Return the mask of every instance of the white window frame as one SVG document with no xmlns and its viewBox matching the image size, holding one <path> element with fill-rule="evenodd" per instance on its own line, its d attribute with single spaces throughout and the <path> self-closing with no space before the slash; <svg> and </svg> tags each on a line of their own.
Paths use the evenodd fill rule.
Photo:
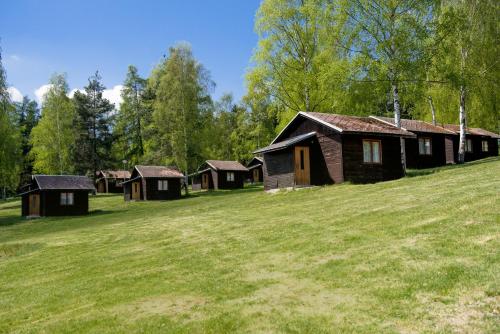
<svg viewBox="0 0 500 334">
<path fill-rule="evenodd" d="M 472 153 L 473 152 L 472 139 L 468 138 L 470 139 L 466 139 L 465 144 L 465 152 L 470 153 Z"/>
<path fill-rule="evenodd" d="M 382 142 L 381 140 L 371 139 L 363 139 L 362 141 L 363 159 L 363 163 L 366 164 L 375 164 L 377 165 L 382 164 Z M 369 160 L 366 160 L 365 151 L 365 144 L 369 144 Z M 378 146 L 378 155 L 376 159 L 374 158 L 375 156 L 375 152 L 374 147 L 376 143 Z"/>
<path fill-rule="evenodd" d="M 489 147 L 488 144 L 489 144 L 487 140 L 482 140 L 482 152 L 487 152 L 489 151 Z"/>
<path fill-rule="evenodd" d="M 61 192 L 60 195 L 60 205 L 63 206 L 70 206 L 74 205 L 74 193 L 72 192 Z"/>
<path fill-rule="evenodd" d="M 226 181 L 229 182 L 234 182 L 235 180 L 235 173 L 233 172 L 226 172 Z"/>
<path fill-rule="evenodd" d="M 168 180 L 158 180 L 158 190 L 161 191 L 168 191 Z"/>
<path fill-rule="evenodd" d="M 432 142 L 431 138 L 427 137 L 421 137 L 423 138 L 418 138 L 419 154 L 419 155 L 423 155 L 428 156 L 432 155 Z M 428 146 L 427 144 L 428 142 Z"/>
</svg>

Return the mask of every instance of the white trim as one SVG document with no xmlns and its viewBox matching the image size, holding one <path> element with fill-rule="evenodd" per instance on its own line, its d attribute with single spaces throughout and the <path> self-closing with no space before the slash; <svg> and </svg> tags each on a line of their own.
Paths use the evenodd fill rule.
<svg viewBox="0 0 500 334">
<path fill-rule="evenodd" d="M 453 135 L 457 134 L 455 132 L 433 124 L 426 121 L 418 120 L 412 120 L 414 121 L 421 122 L 444 131 L 448 133 L 449 134 L 453 134 Z M 369 116 L 369 117 L 377 120 L 386 124 L 392 125 L 393 126 L 397 128 L 394 123 L 389 122 L 383 119 L 380 119 L 379 116 Z M 413 131 L 418 132 L 435 133 L 440 134 L 440 132 L 432 131 L 425 131 L 413 130 L 409 130 L 403 127 L 400 128 L 402 129 L 409 132 Z"/>
<path fill-rule="evenodd" d="M 209 163 L 208 160 L 206 161 L 207 165 L 208 165 L 213 169 L 216 171 L 218 170 L 215 166 Z"/>
<path fill-rule="evenodd" d="M 377 116 L 369 116 L 369 118 L 371 118 L 381 122 L 392 126 L 396 128 L 397 129 L 399 128 L 393 123 L 387 121 L 383 119 L 381 119 Z M 405 131 L 409 131 L 409 130 L 401 126 L 399 129 L 401 129 Z"/>
<path fill-rule="evenodd" d="M 144 178 L 138 167 L 141 165 L 136 165 L 135 167 L 134 165 L 134 170 L 135 168 L 138 172 L 141 178 Z M 132 177 L 132 174 L 131 175 Z"/>
<path fill-rule="evenodd" d="M 343 132 L 343 129 L 342 129 L 322 120 L 315 117 L 306 113 L 307 112 L 302 112 L 298 112 L 295 116 L 280 132 L 273 140 L 270 144 L 274 144 L 275 142 L 281 135 L 299 115 L 305 117 L 309 119 L 317 122 L 321 124 L 337 131 L 341 133 Z"/>
</svg>

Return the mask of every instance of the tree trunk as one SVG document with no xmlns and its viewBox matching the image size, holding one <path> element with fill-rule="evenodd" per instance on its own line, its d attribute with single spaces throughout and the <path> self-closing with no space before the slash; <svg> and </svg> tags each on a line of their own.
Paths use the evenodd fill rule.
<svg viewBox="0 0 500 334">
<path fill-rule="evenodd" d="M 2 192 L 2 197 L 5 202 L 7 200 L 6 195 L 6 188 L 4 185 Z"/>
<path fill-rule="evenodd" d="M 432 124 L 435 125 L 436 125 L 436 115 L 434 106 L 432 97 L 429 94 L 428 99 L 430 105 L 432 116 Z"/>
<path fill-rule="evenodd" d="M 464 163 L 465 157 L 466 126 L 466 112 L 465 105 L 466 93 L 463 84 L 460 88 L 460 98 L 459 117 L 460 131 L 459 140 L 458 159 L 458 163 Z"/>
<path fill-rule="evenodd" d="M 400 105 L 398 88 L 397 84 L 393 82 L 392 85 L 393 102 L 394 108 L 394 123 L 396 127 L 401 128 L 401 118 Z M 405 146 L 405 142 L 404 138 L 400 138 L 401 160 L 403 171 L 406 175 L 406 163 Z"/>
</svg>

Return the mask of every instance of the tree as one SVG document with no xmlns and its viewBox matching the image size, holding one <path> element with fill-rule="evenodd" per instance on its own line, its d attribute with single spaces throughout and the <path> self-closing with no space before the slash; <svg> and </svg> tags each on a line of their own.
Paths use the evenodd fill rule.
<svg viewBox="0 0 500 334">
<path fill-rule="evenodd" d="M 116 145 L 120 149 L 112 150 L 122 152 L 121 160 L 124 158 L 133 164 L 140 162 L 144 154 L 145 126 L 151 122 L 151 111 L 147 103 L 147 80 L 140 77 L 135 66 L 129 65 L 128 71 L 121 94 L 123 101 L 117 114 L 116 121 L 116 125 L 114 130 Z"/>
<path fill-rule="evenodd" d="M 30 141 L 32 129 L 35 127 L 38 122 L 40 115 L 37 103 L 29 98 L 28 96 L 24 96 L 22 102 L 15 104 L 16 108 L 17 121 L 21 132 L 21 143 L 23 159 L 20 181 L 21 185 L 29 181 L 29 177 L 33 172 L 33 156 L 30 154 L 32 146 Z"/>
<path fill-rule="evenodd" d="M 2 193 L 2 198 L 6 199 L 8 189 L 13 191 L 18 184 L 21 155 L 20 144 L 20 133 L 16 122 L 14 108 L 11 102 L 9 93 L 7 90 L 7 84 L 6 73 L 3 66 L 1 53 L 0 49 L 0 135 L 0 186 Z"/>
<path fill-rule="evenodd" d="M 31 141 L 32 148 L 31 153 L 34 160 L 33 168 L 35 172 L 46 174 L 68 174 L 74 172 L 74 162 L 73 157 L 74 139 L 73 122 L 75 114 L 74 107 L 71 101 L 68 97 L 68 87 L 65 74 L 55 74 L 50 81 L 51 86 L 49 90 L 45 95 L 43 100 L 41 117 L 38 123 L 32 130 Z"/>
<path fill-rule="evenodd" d="M 84 88 L 84 92 L 76 91 L 73 99 L 76 112 L 75 125 L 76 135 L 75 158 L 77 172 L 84 174 L 91 174 L 94 179 L 98 170 L 112 163 L 111 158 L 111 149 L 112 139 L 110 130 L 112 126 L 112 122 L 111 113 L 114 109 L 114 105 L 102 96 L 105 87 L 101 84 L 101 77 L 97 71 L 94 75 L 90 77 L 88 85 Z"/>
<path fill-rule="evenodd" d="M 209 91 L 213 84 L 208 73 L 202 65 L 195 60 L 190 47 L 183 43 L 169 49 L 169 56 L 160 63 L 154 70 L 149 80 L 150 89 L 154 92 L 153 113 L 153 134 L 149 138 L 146 148 L 148 160 L 164 164 L 174 164 L 187 173 L 196 169 L 204 159 L 202 153 L 206 144 L 201 140 L 204 127 L 212 111 L 212 102 Z"/>
</svg>

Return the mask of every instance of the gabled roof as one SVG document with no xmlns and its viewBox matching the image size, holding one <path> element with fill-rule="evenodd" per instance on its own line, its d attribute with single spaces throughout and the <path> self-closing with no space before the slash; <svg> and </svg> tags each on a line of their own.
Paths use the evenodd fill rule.
<svg viewBox="0 0 500 334">
<path fill-rule="evenodd" d="M 248 171 L 248 169 L 240 163 L 236 161 L 232 161 L 212 160 L 207 160 L 206 163 L 212 168 L 216 170 L 237 171 Z"/>
<path fill-rule="evenodd" d="M 419 120 L 401 119 L 401 128 L 408 131 L 432 133 L 443 134 L 455 134 L 455 132 L 451 131 L 439 126 L 423 121 Z M 389 117 L 375 116 L 370 116 L 370 117 L 381 121 L 391 125 L 395 127 L 394 119 Z"/>
<path fill-rule="evenodd" d="M 261 157 L 257 157 L 257 156 L 251 159 L 247 165 L 247 168 L 250 169 L 253 167 L 259 166 L 263 164 L 263 159 Z"/>
<path fill-rule="evenodd" d="M 141 177 L 146 178 L 154 178 L 158 177 L 173 178 L 182 178 L 185 176 L 181 172 L 176 169 L 171 167 L 161 166 L 150 166 L 136 165 L 134 168 L 137 170 Z"/>
<path fill-rule="evenodd" d="M 37 183 L 39 190 L 83 190 L 94 191 L 95 188 L 91 179 L 85 176 L 63 175 L 33 175 L 32 178 Z"/>
<path fill-rule="evenodd" d="M 111 178 L 126 179 L 130 178 L 131 174 L 129 171 L 123 170 L 101 170 L 100 172 L 103 176 L 105 178 Z"/>
<path fill-rule="evenodd" d="M 289 147 L 295 144 L 316 136 L 316 132 L 312 132 L 300 135 L 285 140 L 277 143 L 274 143 L 266 147 L 257 150 L 257 151 L 253 152 L 254 154 L 271 152 L 281 150 Z"/>
<path fill-rule="evenodd" d="M 500 139 L 500 135 L 494 133 L 483 129 L 481 128 L 466 128 L 466 134 L 481 136 L 486 136 L 498 139 Z M 457 134 L 461 133 L 460 132 L 460 126 L 455 124 L 444 124 L 443 127 Z"/>
<path fill-rule="evenodd" d="M 362 117 L 346 115 L 333 114 L 313 112 L 299 112 L 278 135 L 272 142 L 273 145 L 289 125 L 293 123 L 293 121 L 299 117 L 303 117 L 321 124 L 340 133 L 365 133 L 387 135 L 391 136 L 414 137 L 414 134 L 406 130 L 397 128 L 382 121 L 369 117 Z"/>
</svg>

